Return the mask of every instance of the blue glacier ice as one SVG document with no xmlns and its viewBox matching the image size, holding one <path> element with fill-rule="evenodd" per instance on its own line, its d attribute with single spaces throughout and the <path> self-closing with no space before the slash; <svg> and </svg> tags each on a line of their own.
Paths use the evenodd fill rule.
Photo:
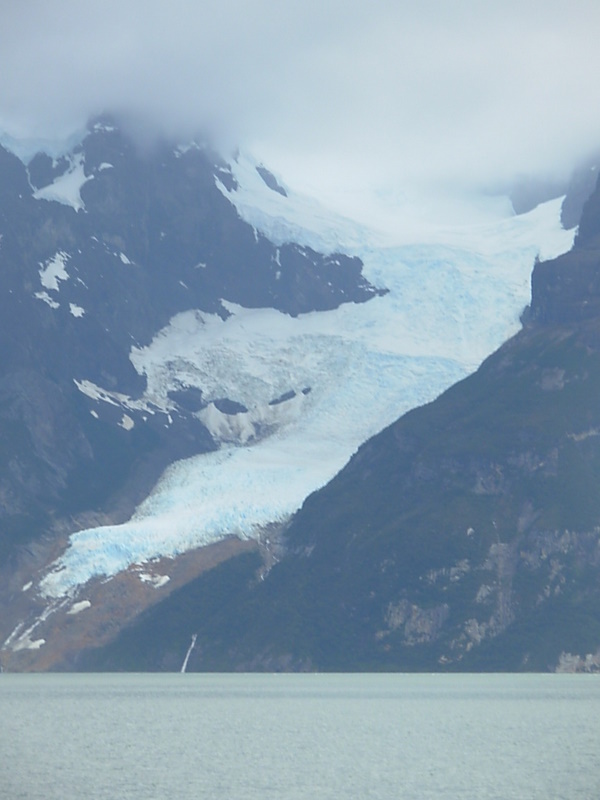
<svg viewBox="0 0 600 800">
<path fill-rule="evenodd" d="M 143 402 L 169 410 L 169 391 L 180 381 L 199 388 L 208 402 L 225 396 L 246 406 L 247 413 L 227 416 L 211 405 L 199 414 L 221 445 L 217 451 L 172 464 L 128 522 L 80 531 L 71 536 L 69 546 L 43 579 L 39 588 L 48 599 L 72 595 L 93 576 L 111 576 L 131 565 L 164 556 L 174 556 L 233 534 L 243 538 L 259 537 L 267 524 L 288 520 L 308 495 L 325 484 L 346 464 L 359 445 L 412 408 L 432 400 L 451 385 L 475 370 L 483 359 L 520 328 L 519 316 L 530 299 L 530 276 L 536 257 L 551 258 L 571 248 L 574 232 L 561 229 L 559 199 L 519 217 L 507 212 L 506 204 L 498 204 L 475 224 L 449 227 L 422 220 L 422 225 L 408 225 L 400 208 L 398 230 L 378 231 L 327 211 L 316 202 L 288 191 L 287 197 L 270 190 L 259 177 L 252 161 L 241 157 L 232 166 L 240 187 L 235 192 L 219 187 L 245 219 L 277 244 L 292 240 L 326 252 L 342 251 L 362 258 L 366 279 L 389 292 L 362 304 L 346 304 L 332 311 L 307 313 L 294 318 L 271 309 L 248 309 L 228 303 L 228 319 L 196 311 L 176 315 L 145 349 L 132 349 L 131 359 L 136 369 L 148 379 Z M 288 401 L 272 404 L 287 393 Z"/>
</svg>

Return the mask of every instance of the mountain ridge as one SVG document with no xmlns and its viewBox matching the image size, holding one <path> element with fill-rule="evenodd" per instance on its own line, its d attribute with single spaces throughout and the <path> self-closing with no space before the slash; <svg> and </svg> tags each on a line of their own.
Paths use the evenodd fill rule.
<svg viewBox="0 0 600 800">
<path fill-rule="evenodd" d="M 600 387 L 600 318 L 596 310 L 596 278 L 600 261 L 596 234 L 598 189 L 585 207 L 577 243 L 569 253 L 534 267 L 532 305 L 523 329 L 486 360 L 477 371 L 428 404 L 410 412 L 364 444 L 347 466 L 324 488 L 309 497 L 284 532 L 287 555 L 260 579 L 256 578 L 257 564 L 245 556 L 184 587 L 100 652 L 82 654 L 80 668 L 123 669 L 134 663 L 146 669 L 172 669 L 193 631 L 198 639 L 188 670 L 494 670 L 597 671 L 600 667 L 600 504 L 597 489 L 600 466 L 600 422 L 596 400 Z"/>
<path fill-rule="evenodd" d="M 327 644 L 329 612 L 356 652 L 354 663 L 376 668 L 378 660 L 362 651 L 371 634 L 348 623 L 343 609 L 356 605 L 347 579 L 333 581 L 341 595 L 315 612 L 302 590 L 299 607 L 275 587 L 309 586 L 311 579 L 293 571 L 310 549 L 313 564 L 328 541 L 303 543 L 290 516 L 312 489 L 328 483 L 360 443 L 412 406 L 424 403 L 467 374 L 518 325 L 535 251 L 563 252 L 573 236 L 557 228 L 558 202 L 447 242 L 377 246 L 347 220 L 288 241 L 306 218 L 323 225 L 322 211 L 303 203 L 250 161 L 225 161 L 202 145 L 183 147 L 165 144 L 141 155 L 112 123 L 102 119 L 72 151 L 55 158 L 36 156 L 27 165 L 4 156 L 14 184 L 0 212 L 0 257 L 7 261 L 6 324 L 1 331 L 14 360 L 0 376 L 0 432 L 5 442 L 0 490 L 4 494 L 1 657 L 6 669 L 84 668 L 82 649 L 132 637 L 132 626 L 194 589 L 197 579 L 221 600 L 211 624 L 239 631 L 231 615 L 246 622 L 247 631 L 226 657 L 205 639 L 189 667 L 333 668 L 340 643 Z M 446 625 L 445 602 L 431 615 L 412 612 L 401 597 L 387 615 L 398 629 L 404 613 L 413 628 Z M 361 245 L 317 252 L 310 242 L 339 240 L 342 230 Z M 175 663 L 177 648 L 144 662 L 148 668 Z M 293 630 L 283 638 L 298 650 L 269 641 L 268 630 Z M 215 583 L 219 575 L 241 605 L 234 608 Z M 319 624 L 311 631 L 301 619 L 301 609 Z M 379 626 L 385 654 L 391 635 Z M 353 575 L 360 584 L 368 582 L 367 569 Z M 320 586 L 313 584 L 307 594 L 317 600 Z M 246 215 L 256 201 L 257 221 Z M 186 629 L 178 648 L 194 633 Z M 260 589 L 246 594 L 247 582 Z"/>
</svg>

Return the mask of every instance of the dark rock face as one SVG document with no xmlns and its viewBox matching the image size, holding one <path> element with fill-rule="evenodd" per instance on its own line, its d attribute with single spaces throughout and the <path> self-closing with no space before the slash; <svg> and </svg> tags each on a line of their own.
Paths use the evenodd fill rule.
<svg viewBox="0 0 600 800">
<path fill-rule="evenodd" d="M 565 195 L 561 211 L 561 221 L 564 229 L 571 229 L 579 225 L 584 206 L 595 189 L 598 174 L 597 169 L 599 158 L 597 153 L 595 156 L 587 160 L 577 168 L 569 180 L 540 180 L 524 177 L 516 181 L 510 192 L 510 197 L 515 213 L 520 214 L 530 211 L 539 204 Z"/>
<path fill-rule="evenodd" d="M 546 325 L 570 323 L 585 319 L 590 320 L 596 318 L 600 309 L 600 277 L 598 268 L 600 263 L 600 249 L 595 248 L 581 247 L 574 250 L 553 261 L 536 265 L 532 279 L 532 297 L 531 316 L 537 323 Z"/>
<path fill-rule="evenodd" d="M 229 165 L 205 147 L 176 148 L 165 143 L 142 155 L 109 119 L 95 121 L 81 144 L 58 161 L 38 153 L 27 166 L 0 146 L 0 477 L 0 563 L 23 544 L 66 524 L 77 530 L 77 515 L 87 511 L 103 511 L 121 518 L 132 510 L 168 463 L 177 458 L 212 449 L 216 445 L 195 414 L 203 406 L 202 399 L 187 386 L 171 395 L 175 410 L 168 416 L 157 409 L 150 413 L 123 407 L 115 397 L 139 398 L 145 388 L 145 378 L 136 372 L 129 357 L 132 346 L 146 346 L 176 313 L 191 309 L 227 315 L 222 299 L 250 307 L 273 307 L 291 315 L 370 299 L 377 291 L 362 277 L 360 260 L 342 255 L 323 255 L 293 244 L 277 248 L 243 220 L 217 186 L 217 181 L 233 192 L 236 187 Z M 99 403 L 79 390 L 85 381 L 114 394 L 111 402 Z"/>
<path fill-rule="evenodd" d="M 260 165 L 256 168 L 258 173 L 265 183 L 269 188 L 287 198 L 287 193 L 284 188 L 280 185 L 274 175 L 267 169 L 264 166 Z"/>
<path fill-rule="evenodd" d="M 596 156 L 589 160 L 576 170 L 568 184 L 564 193 L 566 194 L 561 211 L 561 221 L 566 230 L 581 224 L 583 211 L 587 202 L 595 192 L 598 178 L 598 165 L 600 158 L 597 153 Z"/>
<path fill-rule="evenodd" d="M 532 312 L 525 328 L 485 362 L 477 372 L 428 405 L 411 412 L 363 446 L 347 466 L 328 486 L 308 498 L 285 532 L 285 556 L 260 578 L 257 565 L 241 561 L 223 566 L 217 591 L 215 574 L 188 585 L 102 651 L 85 653 L 80 664 L 85 668 L 122 668 L 136 651 L 140 664 L 159 670 L 169 647 L 183 653 L 192 631 L 199 635 L 188 669 L 271 669 L 275 668 L 337 670 L 511 670 L 600 669 L 600 306 L 600 247 L 596 233 L 600 218 L 600 193 L 597 189 L 585 208 L 574 251 L 534 269 Z"/>
<path fill-rule="evenodd" d="M 597 318 L 600 314 L 600 193 L 597 187 L 584 206 L 573 250 L 554 260 L 536 264 L 532 278 L 532 294 L 531 317 L 535 322 L 546 325 L 580 322 Z"/>
</svg>

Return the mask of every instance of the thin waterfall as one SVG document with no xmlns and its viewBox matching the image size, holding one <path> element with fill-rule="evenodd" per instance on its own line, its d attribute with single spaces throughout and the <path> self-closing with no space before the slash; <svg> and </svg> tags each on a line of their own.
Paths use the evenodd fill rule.
<svg viewBox="0 0 600 800">
<path fill-rule="evenodd" d="M 184 659 L 180 672 L 185 674 L 190 655 L 195 645 L 197 637 L 197 634 L 192 634 L 191 642 Z"/>
</svg>

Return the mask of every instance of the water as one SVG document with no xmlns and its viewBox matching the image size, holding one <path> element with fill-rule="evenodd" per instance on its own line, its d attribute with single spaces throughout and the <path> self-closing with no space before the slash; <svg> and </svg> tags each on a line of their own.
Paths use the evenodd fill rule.
<svg viewBox="0 0 600 800">
<path fill-rule="evenodd" d="M 329 800 L 511 800 L 555 800 L 600 798 L 600 676 L 542 675 L 56 675 L 6 675 L 0 675 L 0 797 L 10 800 L 150 800 L 156 798 L 224 800 Z"/>
</svg>

